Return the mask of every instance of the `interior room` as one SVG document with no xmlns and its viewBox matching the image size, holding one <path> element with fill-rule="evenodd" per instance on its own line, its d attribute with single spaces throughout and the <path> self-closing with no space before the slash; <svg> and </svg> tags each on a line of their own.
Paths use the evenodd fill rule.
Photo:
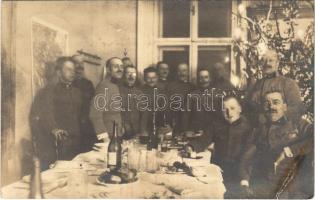
<svg viewBox="0 0 315 200">
<path fill-rule="evenodd" d="M 267 2 L 265 9 L 257 9 L 255 1 L 244 1 L 240 0 L 226 1 L 167 1 L 107 0 L 105 1 L 2 1 L 2 49 L 1 54 L 2 78 L 1 161 L 1 186 L 7 185 L 20 179 L 31 171 L 32 152 L 31 131 L 29 123 L 30 110 L 36 93 L 45 83 L 43 64 L 47 66 L 55 61 L 58 56 L 71 56 L 77 54 L 84 56 L 85 75 L 96 87 L 106 74 L 105 63 L 108 58 L 115 57 L 129 57 L 136 67 L 138 76 L 142 78 L 144 69 L 149 66 L 154 66 L 157 62 L 162 60 L 168 63 L 170 67 L 170 79 L 174 81 L 176 67 L 179 63 L 186 62 L 189 66 L 189 80 L 196 84 L 198 68 L 211 67 L 218 62 L 222 62 L 227 73 L 226 78 L 236 87 L 245 89 L 248 83 L 243 81 L 247 76 L 247 64 L 234 50 L 235 39 L 242 37 L 250 37 L 246 31 L 240 32 L 240 28 L 245 30 L 248 24 L 237 17 L 237 13 L 241 13 L 258 18 L 268 12 L 269 6 Z M 304 31 L 313 20 L 313 10 L 307 4 L 301 3 L 300 14 L 296 20 L 296 30 Z M 280 5 L 275 5 L 275 9 L 281 10 Z M 284 21 L 279 28 L 287 26 Z M 299 38 L 304 32 L 294 36 Z M 271 22 L 276 20 L 270 17 Z"/>
</svg>

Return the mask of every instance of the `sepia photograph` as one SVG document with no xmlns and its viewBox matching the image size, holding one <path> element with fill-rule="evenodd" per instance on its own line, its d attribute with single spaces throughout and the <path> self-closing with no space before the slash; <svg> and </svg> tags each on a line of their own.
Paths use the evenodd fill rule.
<svg viewBox="0 0 315 200">
<path fill-rule="evenodd" d="M 1 0 L 1 173 L 0 198 L 7 199 L 312 199 L 314 195 L 314 0 L 34 0 Z"/>
</svg>

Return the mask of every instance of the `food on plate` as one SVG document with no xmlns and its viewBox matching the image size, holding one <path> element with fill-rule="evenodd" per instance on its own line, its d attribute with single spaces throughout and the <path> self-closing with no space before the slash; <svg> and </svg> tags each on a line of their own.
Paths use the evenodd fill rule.
<svg viewBox="0 0 315 200">
<path fill-rule="evenodd" d="M 97 179 L 97 182 L 100 184 L 116 184 L 131 183 L 137 181 L 137 171 L 133 169 L 129 169 L 123 168 L 125 169 L 120 169 L 119 171 L 113 172 L 106 171 L 101 174 Z"/>
<path fill-rule="evenodd" d="M 181 172 L 185 173 L 190 176 L 192 176 L 192 168 L 189 166 L 184 162 L 175 161 L 172 166 L 168 166 L 168 172 L 173 172 L 173 173 L 177 172 Z"/>
</svg>

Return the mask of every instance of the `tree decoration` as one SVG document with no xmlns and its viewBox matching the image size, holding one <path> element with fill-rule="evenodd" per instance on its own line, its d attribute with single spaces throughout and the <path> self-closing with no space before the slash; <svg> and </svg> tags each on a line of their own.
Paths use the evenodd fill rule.
<svg viewBox="0 0 315 200">
<path fill-rule="evenodd" d="M 248 77 L 247 82 L 247 86 L 252 84 L 258 79 L 262 79 L 262 64 L 260 61 L 261 56 L 268 47 L 276 50 L 280 59 L 279 73 L 292 79 L 296 80 L 300 88 L 302 98 L 308 112 L 305 116 L 313 122 L 313 109 L 314 111 L 313 98 L 314 70 L 314 24 L 313 20 L 304 30 L 297 28 L 297 20 L 300 14 L 301 3 L 305 3 L 314 11 L 314 6 L 313 1 L 285 0 L 281 0 L 279 5 L 279 1 L 269 1 L 265 2 L 261 2 L 255 5 L 257 9 L 266 11 L 263 16 L 257 16 L 249 17 L 244 14 L 244 4 L 239 4 L 239 13 L 233 13 L 241 24 L 246 24 L 246 27 L 238 27 L 234 34 L 233 45 L 233 49 L 236 57 L 241 57 L 246 64 L 245 78 Z M 274 6 L 278 4 L 277 8 Z"/>
</svg>

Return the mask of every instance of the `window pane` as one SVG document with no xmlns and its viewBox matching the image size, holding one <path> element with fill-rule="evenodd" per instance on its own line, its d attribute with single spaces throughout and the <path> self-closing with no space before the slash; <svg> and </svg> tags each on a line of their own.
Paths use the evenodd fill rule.
<svg viewBox="0 0 315 200">
<path fill-rule="evenodd" d="M 209 69 L 211 74 L 214 74 L 212 73 L 211 73 L 213 69 L 215 64 L 219 62 L 223 64 L 225 67 L 225 75 L 224 73 L 225 78 L 229 79 L 230 71 L 230 46 L 224 46 L 214 47 L 206 46 L 202 46 L 198 48 L 198 68 L 205 68 Z"/>
<path fill-rule="evenodd" d="M 167 47 L 169 48 L 162 49 L 162 53 L 163 61 L 164 61 L 169 64 L 170 70 L 170 75 L 169 79 L 171 80 L 175 80 L 176 76 L 176 69 L 177 65 L 183 62 L 189 64 L 189 47 L 177 47 L 171 48 Z"/>
<path fill-rule="evenodd" d="M 163 16 L 162 33 L 162 37 L 170 38 L 174 38 L 189 37 L 190 35 L 190 2 L 188 1 L 174 1 L 167 0 L 163 1 Z"/>
<path fill-rule="evenodd" d="M 231 33 L 231 9 L 232 5 L 231 0 L 222 0 L 218 1 L 212 0 L 202 0 L 198 2 L 198 10 L 199 8 L 198 17 L 198 36 L 201 37 L 230 37 Z"/>
</svg>

